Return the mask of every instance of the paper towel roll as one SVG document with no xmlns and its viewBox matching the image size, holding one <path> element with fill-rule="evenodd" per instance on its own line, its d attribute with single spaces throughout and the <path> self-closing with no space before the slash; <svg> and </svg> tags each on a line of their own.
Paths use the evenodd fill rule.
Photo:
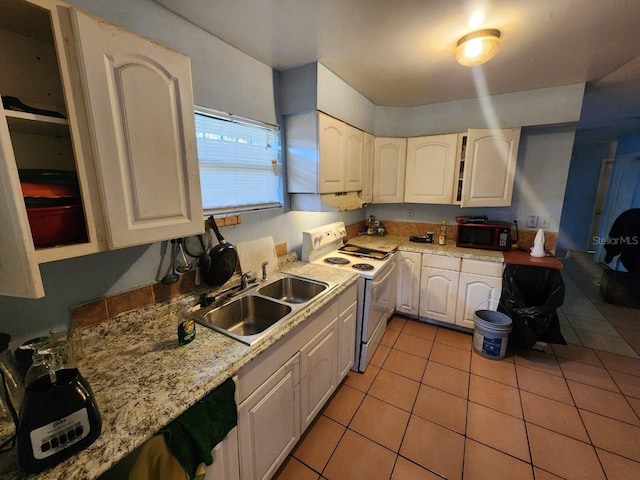
<svg viewBox="0 0 640 480">
<path fill-rule="evenodd" d="M 534 244 L 531 250 L 530 255 L 534 257 L 542 257 L 546 256 L 544 248 L 545 243 L 545 239 L 543 230 L 539 229 L 534 239 Z"/>
</svg>

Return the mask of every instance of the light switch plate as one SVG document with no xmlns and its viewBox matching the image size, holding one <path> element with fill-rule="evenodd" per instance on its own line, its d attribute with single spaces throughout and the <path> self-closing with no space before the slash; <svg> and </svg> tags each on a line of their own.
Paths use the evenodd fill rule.
<svg viewBox="0 0 640 480">
<path fill-rule="evenodd" d="M 536 228 L 538 225 L 538 216 L 533 215 L 529 215 L 527 218 L 527 228 Z"/>
</svg>

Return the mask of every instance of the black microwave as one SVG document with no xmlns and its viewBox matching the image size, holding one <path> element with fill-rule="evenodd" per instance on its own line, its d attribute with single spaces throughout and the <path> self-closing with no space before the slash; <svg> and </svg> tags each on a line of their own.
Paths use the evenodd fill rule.
<svg viewBox="0 0 640 480">
<path fill-rule="evenodd" d="M 493 250 L 509 250 L 511 241 L 511 228 L 510 223 L 494 221 L 489 223 L 468 223 L 458 224 L 456 242 L 456 246 Z"/>
</svg>

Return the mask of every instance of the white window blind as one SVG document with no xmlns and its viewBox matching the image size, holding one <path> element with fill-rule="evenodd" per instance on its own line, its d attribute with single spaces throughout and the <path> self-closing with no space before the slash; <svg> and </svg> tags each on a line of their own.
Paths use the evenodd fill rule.
<svg viewBox="0 0 640 480">
<path fill-rule="evenodd" d="M 206 213 L 243 211 L 282 206 L 283 198 L 283 180 L 278 127 L 235 117 L 206 109 L 198 108 L 195 113 L 197 145 L 199 159 L 203 208 Z"/>
</svg>

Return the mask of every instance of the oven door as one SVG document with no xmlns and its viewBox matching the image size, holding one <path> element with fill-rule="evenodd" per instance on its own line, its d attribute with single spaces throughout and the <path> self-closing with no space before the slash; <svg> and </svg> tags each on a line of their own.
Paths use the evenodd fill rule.
<svg viewBox="0 0 640 480">
<path fill-rule="evenodd" d="M 364 343 L 368 343 L 377 327 L 383 322 L 386 321 L 393 312 L 395 308 L 396 276 L 396 265 L 395 258 L 392 258 L 386 266 L 376 275 L 374 279 L 366 281 L 364 299 L 362 341 Z"/>
</svg>

